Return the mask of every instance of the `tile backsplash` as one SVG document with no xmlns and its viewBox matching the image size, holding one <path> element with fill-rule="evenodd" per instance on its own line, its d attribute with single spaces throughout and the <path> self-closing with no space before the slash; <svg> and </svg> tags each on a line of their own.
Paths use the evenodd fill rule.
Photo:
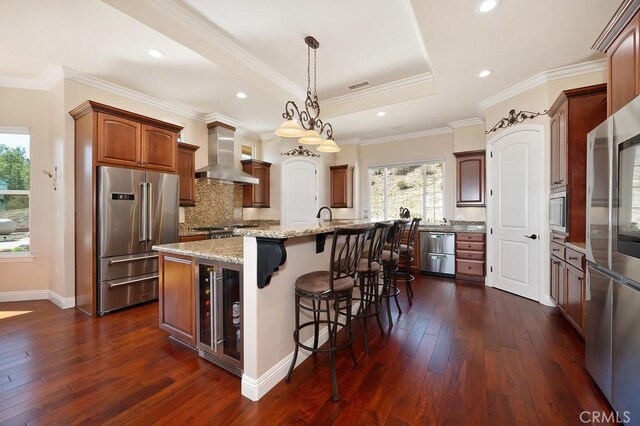
<svg viewBox="0 0 640 426">
<path fill-rule="evenodd" d="M 196 207 L 185 207 L 185 222 L 186 226 L 229 224 L 242 222 L 243 188 L 239 185 L 227 184 L 207 179 L 198 179 L 195 183 Z"/>
</svg>

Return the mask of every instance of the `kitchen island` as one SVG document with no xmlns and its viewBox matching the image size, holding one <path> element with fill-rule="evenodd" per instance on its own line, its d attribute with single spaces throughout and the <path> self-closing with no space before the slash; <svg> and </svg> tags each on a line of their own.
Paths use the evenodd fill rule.
<svg viewBox="0 0 640 426">
<path fill-rule="evenodd" d="M 328 269 L 333 230 L 339 228 L 369 226 L 376 222 L 368 220 L 337 220 L 304 226 L 272 226 L 238 229 L 233 232 L 239 237 L 153 246 L 160 254 L 160 295 L 161 327 L 170 332 L 173 337 L 195 348 L 197 344 L 197 282 L 198 266 L 201 261 L 216 261 L 236 264 L 242 269 L 242 332 L 242 394 L 252 400 L 258 400 L 285 377 L 293 356 L 294 304 L 294 283 L 299 276 L 312 271 Z M 163 315 L 163 306 L 175 311 L 171 319 L 180 323 L 168 326 Z M 324 343 L 328 337 L 325 329 L 320 332 L 320 344 Z M 309 354 L 301 350 L 297 363 L 301 363 Z M 312 334 L 301 338 L 311 344 Z"/>
</svg>

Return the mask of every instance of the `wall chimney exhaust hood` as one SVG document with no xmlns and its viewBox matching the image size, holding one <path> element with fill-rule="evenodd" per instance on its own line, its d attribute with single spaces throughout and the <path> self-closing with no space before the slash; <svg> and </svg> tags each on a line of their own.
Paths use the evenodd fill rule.
<svg viewBox="0 0 640 426">
<path fill-rule="evenodd" d="M 197 170 L 195 174 L 196 179 L 210 179 L 219 181 L 225 183 L 230 183 L 243 185 L 258 184 L 259 180 L 251 175 L 234 168 L 234 128 L 220 123 L 217 122 L 208 124 L 208 165 Z"/>
</svg>

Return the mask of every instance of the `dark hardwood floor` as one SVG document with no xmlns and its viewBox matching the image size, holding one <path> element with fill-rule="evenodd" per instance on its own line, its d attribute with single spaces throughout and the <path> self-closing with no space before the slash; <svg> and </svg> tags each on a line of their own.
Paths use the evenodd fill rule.
<svg viewBox="0 0 640 426">
<path fill-rule="evenodd" d="M 152 303 L 92 319 L 72 309 L 62 311 L 48 301 L 0 303 L 0 424 L 196 424 L 402 424 L 503 425 L 522 424 L 557 425 L 580 424 L 580 412 L 611 411 L 584 368 L 584 346 L 578 335 L 555 309 L 473 283 L 421 276 L 414 283 L 415 299 L 410 310 L 402 293 L 402 315 L 398 317 L 394 307 L 394 328 L 382 337 L 374 321 L 370 322 L 371 355 L 364 354 L 360 328 L 356 328 L 356 352 L 361 368 L 353 369 L 348 351 L 341 352 L 337 362 L 341 401 L 332 402 L 328 356 L 309 357 L 294 373 L 291 384 L 281 382 L 257 403 L 240 396 L 240 379 L 200 358 L 193 351 L 169 339 L 157 326 L 158 304 Z"/>
</svg>

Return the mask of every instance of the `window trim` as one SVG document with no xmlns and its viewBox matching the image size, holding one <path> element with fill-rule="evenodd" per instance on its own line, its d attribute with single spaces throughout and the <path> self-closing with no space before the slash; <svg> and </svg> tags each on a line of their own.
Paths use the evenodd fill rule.
<svg viewBox="0 0 640 426">
<path fill-rule="evenodd" d="M 30 190 L 1 190 L 2 195 L 27 195 L 29 202 L 29 252 L 0 252 L 0 262 L 30 262 L 38 257 L 33 254 L 32 227 L 32 222 L 30 193 L 31 191 L 33 174 L 31 157 L 32 149 L 32 137 L 30 127 L 12 126 L 0 126 L 0 134 L 29 135 L 29 148 L 30 158 L 29 178 Z"/>
<path fill-rule="evenodd" d="M 435 159 L 407 162 L 401 162 L 367 166 L 367 170 L 370 177 L 371 170 L 378 169 L 384 169 L 384 184 L 385 188 L 384 195 L 384 210 L 385 214 L 384 221 L 388 220 L 388 209 L 386 192 L 387 188 L 387 175 L 386 168 L 399 167 L 421 166 L 429 164 L 438 163 L 442 164 L 443 187 L 442 196 L 442 204 L 443 214 L 445 214 L 446 206 L 446 159 L 442 158 L 443 159 Z M 426 215 L 426 206 L 424 202 L 426 198 L 426 190 L 425 186 L 426 178 L 426 174 L 423 174 L 423 199 L 421 217 L 424 219 Z M 371 185 L 369 180 L 368 189 L 369 207 L 369 215 L 372 216 L 372 202 Z"/>
</svg>

